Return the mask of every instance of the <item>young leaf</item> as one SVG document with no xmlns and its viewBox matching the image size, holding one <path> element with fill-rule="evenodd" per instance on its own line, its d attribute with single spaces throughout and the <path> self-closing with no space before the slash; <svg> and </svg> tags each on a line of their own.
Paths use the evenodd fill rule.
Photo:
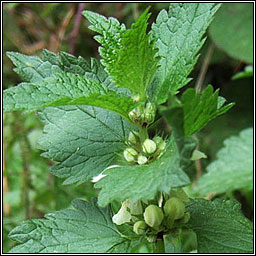
<svg viewBox="0 0 256 256">
<path fill-rule="evenodd" d="M 204 93 L 197 92 L 192 88 L 187 89 L 182 95 L 181 100 L 183 104 L 184 108 L 184 131 L 186 136 L 192 135 L 200 130 L 210 121 L 220 115 L 228 111 L 235 103 L 231 103 L 225 106 L 223 106 L 226 100 L 222 97 L 218 96 L 220 90 L 213 91 L 213 87 L 209 84 L 206 89 L 202 92 Z"/>
<path fill-rule="evenodd" d="M 174 140 L 172 136 L 166 151 L 162 157 L 151 163 L 146 165 L 124 166 L 110 169 L 105 172 L 106 176 L 95 184 L 95 187 L 102 189 L 99 194 L 99 200 L 98 202 L 100 206 L 105 206 L 113 200 L 124 201 L 125 199 L 129 199 L 135 202 L 135 201 L 143 199 L 153 199 L 158 191 L 169 193 L 172 188 L 186 185 L 190 183 L 188 176 L 183 171 L 180 165 L 180 156 Z"/>
<path fill-rule="evenodd" d="M 253 224 L 241 214 L 241 207 L 239 203 L 235 201 L 227 201 L 219 199 L 212 201 L 201 199 L 196 199 L 187 205 L 187 209 L 190 213 L 191 217 L 188 223 L 191 228 L 196 232 L 197 236 L 198 247 L 197 249 L 198 253 L 253 253 Z"/>
<path fill-rule="evenodd" d="M 203 92 L 204 93 L 197 92 L 192 88 L 187 89 L 183 94 L 180 101 L 178 100 L 176 96 L 170 96 L 168 102 L 168 107 L 163 106 L 159 106 L 160 112 L 167 121 L 171 126 L 173 130 L 176 141 L 179 148 L 182 148 L 184 143 L 184 138 L 192 135 L 200 130 L 211 120 L 224 113 L 230 109 L 234 104 L 233 103 L 223 106 L 226 100 L 222 97 L 218 96 L 219 90 L 216 90 L 213 94 L 213 88 L 210 84 Z"/>
<path fill-rule="evenodd" d="M 119 252 L 125 253 L 129 247 L 129 241 L 120 236 L 112 221 L 110 207 L 102 209 L 97 206 L 96 202 L 88 203 L 82 200 L 73 200 L 73 207 L 76 209 L 68 209 L 62 210 L 52 213 L 46 214 L 44 219 L 33 219 L 25 221 L 19 226 L 14 229 L 10 232 L 9 237 L 21 244 L 11 249 L 9 253 L 91 253 L 105 253 L 109 251 L 113 251 L 114 247 L 118 246 Z"/>
<path fill-rule="evenodd" d="M 91 107 L 77 106 L 60 107 L 48 108 L 39 113 L 40 117 L 45 124 L 43 135 L 39 140 L 39 148 L 45 151 L 42 156 L 52 159 L 58 163 L 52 169 L 53 174 L 57 176 L 65 179 L 65 184 L 80 183 L 90 179 L 94 176 L 96 176 L 109 166 L 116 163 L 119 154 L 125 146 L 123 138 L 128 137 L 129 129 L 135 130 L 132 128 L 119 116 L 103 109 Z"/>
<path fill-rule="evenodd" d="M 103 46 L 99 47 L 99 52 L 102 58 L 103 58 L 102 62 L 106 67 L 112 62 L 116 62 L 116 61 L 118 57 L 118 53 L 121 47 L 121 43 L 120 42 L 123 34 L 126 30 L 126 28 L 124 24 L 120 24 L 118 20 L 112 17 L 108 19 L 101 15 L 97 13 L 95 13 L 91 11 L 83 11 L 83 15 L 87 18 L 92 25 L 88 27 L 99 34 L 101 34 L 94 37 L 96 41 L 97 41 Z"/>
<path fill-rule="evenodd" d="M 211 163 L 207 168 L 207 173 L 202 176 L 198 181 L 198 185 L 195 189 L 195 191 L 200 193 L 200 195 L 205 196 L 212 192 L 219 194 L 236 190 L 240 189 L 251 190 L 253 189 L 253 129 L 249 128 L 242 131 L 239 136 L 234 136 L 227 139 L 224 142 L 225 147 L 222 148 L 217 154 L 217 160 Z"/>
<path fill-rule="evenodd" d="M 130 89 L 134 94 L 138 94 L 142 100 L 145 100 L 146 94 L 146 89 L 150 83 L 156 70 L 158 61 L 155 57 L 156 53 L 156 49 L 154 49 L 153 44 L 146 32 L 147 25 L 147 21 L 149 17 L 148 10 L 146 10 L 139 18 L 135 24 L 133 24 L 131 29 L 126 31 L 119 25 L 119 30 L 122 31 L 113 38 L 112 29 L 113 18 L 108 20 L 101 16 L 88 12 L 84 12 L 84 14 L 93 24 L 92 29 L 99 33 L 104 34 L 96 39 L 105 47 L 100 49 L 100 53 L 104 60 L 103 63 L 106 67 L 108 72 L 112 77 L 117 87 L 126 88 Z M 98 29 L 96 21 L 103 24 L 107 23 L 110 24 Z M 93 15 L 94 19 L 91 19 Z M 114 24 L 118 24 L 115 21 Z"/>
<path fill-rule="evenodd" d="M 249 65 L 245 67 L 243 71 L 236 73 L 233 77 L 232 75 L 232 80 L 235 80 L 243 78 L 252 77 L 253 77 L 253 66 L 251 65 Z"/>
<path fill-rule="evenodd" d="M 213 18 L 213 16 L 220 6 L 213 3 L 171 3 L 168 14 L 164 9 L 160 12 L 157 18 L 156 23 L 152 25 L 152 36 L 156 41 L 155 45 L 159 50 L 159 56 L 161 57 L 154 81 L 150 89 L 152 96 L 159 104 L 163 103 L 167 100 L 169 91 L 172 94 L 176 94 L 178 89 L 186 85 L 191 80 L 187 78 L 198 58 L 197 53 L 205 41 L 202 37 Z"/>
</svg>

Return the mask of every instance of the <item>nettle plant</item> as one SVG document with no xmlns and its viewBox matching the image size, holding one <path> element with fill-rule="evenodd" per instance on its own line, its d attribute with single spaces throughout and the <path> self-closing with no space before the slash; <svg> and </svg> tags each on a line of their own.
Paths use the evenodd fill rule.
<svg viewBox="0 0 256 256">
<path fill-rule="evenodd" d="M 98 34 L 94 37 L 101 45 L 99 49 L 101 60 L 92 58 L 90 64 L 82 57 L 77 58 L 65 52 L 56 54 L 43 49 L 42 58 L 11 52 L 6 53 L 16 66 L 15 70 L 25 81 L 17 86 L 4 91 L 4 111 L 14 111 L 19 110 L 32 111 L 39 110 L 38 115 L 45 124 L 43 134 L 38 143 L 44 157 L 54 160 L 56 164 L 51 170 L 54 175 L 65 179 L 64 184 L 79 184 L 92 180 L 99 191 L 98 198 L 88 202 L 78 199 L 73 200 L 73 209 L 66 209 L 47 214 L 45 218 L 27 220 L 10 232 L 9 237 L 20 243 L 9 252 L 18 253 L 119 253 L 139 252 L 146 248 L 149 252 L 172 253 L 196 251 L 200 253 L 239 253 L 252 251 L 251 231 L 253 225 L 241 214 L 239 202 L 219 199 L 212 201 L 204 199 L 190 199 L 182 188 L 188 186 L 191 182 L 187 173 L 193 161 L 200 158 L 203 154 L 196 150 L 197 142 L 193 136 L 211 120 L 229 110 L 233 104 L 224 105 L 225 100 L 210 84 L 201 93 L 190 87 L 178 98 L 179 90 L 191 80 L 188 76 L 198 58 L 198 52 L 204 42 L 203 35 L 220 5 L 211 3 L 171 3 L 168 11 L 162 9 L 148 34 L 147 23 L 150 15 L 147 9 L 129 29 L 114 18 L 106 18 L 89 10 L 82 13 L 91 23 L 90 28 Z M 168 135 L 158 124 L 162 119 L 171 126 L 171 131 Z"/>
</svg>

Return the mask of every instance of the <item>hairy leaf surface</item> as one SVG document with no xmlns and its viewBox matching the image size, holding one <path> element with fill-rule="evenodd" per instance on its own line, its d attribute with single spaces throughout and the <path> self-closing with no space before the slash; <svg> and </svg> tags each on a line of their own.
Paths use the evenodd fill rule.
<svg viewBox="0 0 256 256">
<path fill-rule="evenodd" d="M 219 199 L 212 201 L 201 199 L 196 199 L 187 205 L 187 209 L 190 213 L 191 217 L 189 223 L 190 227 L 197 233 L 198 253 L 253 253 L 253 224 L 241 214 L 241 207 L 239 203 L 231 200 L 227 201 Z"/>
<path fill-rule="evenodd" d="M 207 168 L 207 173 L 202 176 L 198 181 L 198 185 L 194 190 L 202 195 L 205 196 L 212 192 L 216 194 L 224 193 L 225 192 L 229 192 L 240 189 L 251 190 L 253 189 L 253 129 L 249 128 L 242 131 L 239 136 L 234 136 L 229 138 L 224 141 L 224 146 L 217 154 L 217 160 L 211 163 Z"/>
<path fill-rule="evenodd" d="M 52 213 L 46 214 L 44 219 L 33 219 L 25 221 L 19 226 L 14 229 L 10 232 L 9 237 L 21 244 L 11 249 L 10 253 L 105 253 L 113 250 L 114 247 L 118 246 L 119 252 L 125 253 L 129 247 L 129 241 L 122 238 L 116 229 L 112 221 L 110 208 L 99 208 L 95 202 L 92 204 L 78 199 L 73 201 L 73 205 L 75 209 L 68 209 L 62 210 Z"/>
<path fill-rule="evenodd" d="M 192 135 L 200 130 L 210 121 L 218 116 L 223 114 L 229 110 L 235 103 L 231 103 L 227 105 L 223 106 L 226 100 L 222 97 L 218 96 L 219 92 L 218 88 L 214 93 L 212 85 L 208 85 L 206 89 L 202 93 L 194 91 L 196 90 L 192 88 L 187 89 L 182 95 L 181 100 L 184 107 L 184 125 L 185 135 L 188 136 Z"/>
<path fill-rule="evenodd" d="M 58 162 L 52 169 L 53 174 L 57 176 L 65 179 L 64 184 L 81 183 L 97 175 L 110 165 L 115 164 L 118 158 L 118 154 L 125 146 L 124 141 L 128 136 L 130 127 L 126 121 L 116 114 L 110 112 L 99 108 L 78 106 L 57 107 L 47 108 L 39 113 L 41 118 L 45 124 L 43 136 L 39 139 L 39 145 L 40 149 L 44 150 L 43 156 Z"/>
<path fill-rule="evenodd" d="M 170 3 L 169 12 L 162 10 L 159 14 L 156 20 L 156 23 L 152 25 L 152 36 L 156 41 L 155 45 L 159 50 L 159 56 L 161 57 L 154 81 L 150 90 L 152 93 L 152 97 L 160 104 L 165 102 L 168 97 L 168 91 L 172 94 L 176 94 L 178 89 L 186 85 L 191 80 L 186 76 L 188 76 L 195 64 L 198 58 L 198 52 L 205 40 L 202 37 L 213 18 L 213 16 L 220 6 L 212 3 Z"/>
</svg>

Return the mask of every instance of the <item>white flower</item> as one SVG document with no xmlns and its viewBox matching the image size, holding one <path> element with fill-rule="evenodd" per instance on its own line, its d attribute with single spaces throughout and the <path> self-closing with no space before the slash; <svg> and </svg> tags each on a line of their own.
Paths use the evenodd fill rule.
<svg viewBox="0 0 256 256">
<path fill-rule="evenodd" d="M 133 203 L 129 200 L 128 199 L 124 201 L 123 201 L 120 209 L 112 218 L 113 222 L 117 225 L 121 225 L 125 223 L 130 222 L 133 217 L 131 216 L 134 215 L 138 215 L 143 213 L 143 209 L 140 201 Z"/>
<path fill-rule="evenodd" d="M 95 183 L 97 182 L 106 176 L 108 175 L 104 174 L 103 175 L 103 172 L 109 169 L 116 168 L 117 167 L 121 167 L 118 165 L 112 165 L 108 167 L 102 171 L 102 173 L 98 174 L 100 175 L 95 176 L 92 178 L 92 182 Z"/>
<path fill-rule="evenodd" d="M 119 211 L 112 217 L 113 223 L 115 223 L 117 225 L 121 225 L 125 223 L 130 222 L 131 218 L 132 218 L 131 213 L 127 211 L 127 200 L 123 202 L 122 201 L 122 205 Z"/>
<path fill-rule="evenodd" d="M 97 182 L 106 176 L 105 174 L 100 173 L 99 175 L 95 176 L 92 178 L 92 182 L 95 183 Z"/>
</svg>

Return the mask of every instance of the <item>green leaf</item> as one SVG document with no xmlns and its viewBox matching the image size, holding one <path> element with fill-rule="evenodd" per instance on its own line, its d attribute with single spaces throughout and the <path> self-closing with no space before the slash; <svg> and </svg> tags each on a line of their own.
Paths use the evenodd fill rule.
<svg viewBox="0 0 256 256">
<path fill-rule="evenodd" d="M 57 54 L 44 49 L 42 52 L 42 60 L 45 62 L 49 62 L 53 65 L 57 65 L 59 67 L 65 72 L 72 73 L 77 75 L 81 75 L 90 80 L 94 80 L 101 84 L 102 87 L 106 90 L 114 91 L 120 94 L 129 96 L 129 93 L 123 89 L 117 88 L 113 82 L 112 82 L 110 77 L 104 69 L 104 67 L 98 59 L 92 58 L 89 65 L 86 60 L 80 56 L 77 58 L 74 56 L 65 52 L 61 52 Z"/>
<path fill-rule="evenodd" d="M 25 221 L 19 226 L 14 229 L 10 232 L 9 237 L 21 244 L 11 249 L 10 253 L 105 253 L 114 249 L 114 247 L 118 246 L 119 252 L 127 252 L 127 247 L 121 247 L 120 244 L 126 244 L 130 242 L 120 236 L 112 221 L 110 208 L 103 209 L 98 207 L 95 201 L 92 203 L 88 203 L 82 200 L 73 200 L 73 205 L 75 209 L 68 209 L 62 210 L 52 213 L 46 214 L 44 219 L 33 219 Z"/>
<path fill-rule="evenodd" d="M 107 19 L 104 17 L 87 11 L 83 13 L 93 24 L 92 29 L 103 35 L 96 37 L 96 40 L 102 44 L 105 48 L 100 48 L 100 53 L 104 60 L 102 62 L 106 67 L 108 72 L 112 77 L 117 87 L 130 89 L 134 93 L 139 95 L 143 101 L 145 99 L 146 93 L 146 89 L 150 83 L 156 70 L 158 61 L 155 57 L 156 53 L 156 49 L 154 49 L 153 44 L 146 32 L 147 26 L 147 21 L 149 17 L 148 10 L 146 10 L 139 18 L 135 24 L 133 24 L 130 30 L 125 31 L 125 27 L 120 25 L 116 20 L 112 18 Z"/>
<path fill-rule="evenodd" d="M 128 120 L 129 120 L 128 114 L 136 105 L 131 98 L 125 96 L 121 96 L 115 93 L 108 94 L 104 87 L 95 80 L 91 80 L 87 79 L 82 76 L 69 73 L 65 73 L 62 71 L 35 83 L 22 83 L 15 87 L 10 88 L 4 91 L 4 111 L 23 110 L 33 111 L 50 106 L 81 105 L 88 105 L 101 107 L 118 113 Z"/>
<path fill-rule="evenodd" d="M 61 69 L 58 65 L 54 65 L 48 61 L 44 61 L 39 58 L 40 57 L 33 56 L 29 56 L 25 55 L 15 52 L 7 52 L 7 56 L 11 59 L 13 63 L 16 67 L 14 70 L 24 81 L 29 81 L 33 83 L 37 82 L 53 75 L 51 74 L 59 72 L 62 70 Z"/>
<path fill-rule="evenodd" d="M 232 78 L 232 80 L 235 80 L 243 78 L 252 77 L 253 77 L 253 66 L 251 65 L 249 65 L 245 67 L 243 71 L 236 73 Z"/>
<path fill-rule="evenodd" d="M 213 16 L 220 6 L 212 3 L 171 3 L 168 14 L 165 9 L 160 12 L 157 18 L 156 23 L 152 25 L 152 36 L 156 41 L 155 45 L 159 50 L 159 56 L 161 57 L 155 78 L 150 90 L 153 94 L 154 99 L 159 104 L 163 103 L 167 100 L 169 91 L 172 94 L 176 94 L 178 89 L 186 85 L 191 79 L 187 78 L 198 58 L 198 52 L 205 40 L 202 37 L 213 18 Z"/>
<path fill-rule="evenodd" d="M 198 185 L 195 189 L 195 191 L 200 193 L 203 196 L 205 196 L 212 192 L 216 194 L 220 194 L 225 192 L 229 192 L 240 189 L 251 190 L 253 189 L 253 129 L 249 128 L 242 131 L 239 136 L 233 136 L 225 140 L 224 143 L 225 146 L 217 153 L 217 160 L 213 161 L 207 168 L 207 173 L 202 176 L 198 181 Z"/>
<path fill-rule="evenodd" d="M 212 201 L 201 199 L 197 199 L 192 201 L 187 205 L 187 209 L 190 213 L 191 217 L 189 223 L 188 223 L 197 234 L 198 248 L 197 247 L 198 253 L 253 253 L 253 224 L 241 214 L 241 207 L 238 202 L 229 200 L 227 201 L 219 199 Z"/>
<path fill-rule="evenodd" d="M 65 52 L 55 53 L 51 52 L 46 49 L 43 49 L 42 54 L 42 60 L 45 62 L 49 62 L 53 65 L 55 65 L 59 67 L 65 72 L 67 72 L 75 74 L 83 75 L 87 72 L 91 71 L 89 64 L 87 62 L 83 57 L 79 56 L 78 58 L 70 54 Z"/>
<path fill-rule="evenodd" d="M 80 105 L 88 105 L 101 107 L 118 113 L 129 121 L 128 114 L 136 105 L 125 90 L 117 88 L 110 80 L 110 78 L 98 60 L 92 58 L 90 65 L 81 57 L 77 58 L 67 53 L 63 52 L 56 54 L 47 50 L 43 50 L 43 56 L 42 60 L 37 57 L 24 55 L 19 53 L 9 52 L 8 55 L 16 66 L 16 72 L 25 80 L 32 83 L 22 83 L 18 86 L 4 91 L 4 111 L 19 110 L 24 110 L 31 111 L 43 108 L 49 106 Z"/>
<path fill-rule="evenodd" d="M 172 128 L 175 141 L 176 142 L 180 157 L 180 164 L 183 170 L 187 171 L 192 162 L 191 159 L 194 150 L 197 144 L 197 141 L 192 137 L 185 137 L 184 128 L 184 111 L 183 106 L 176 96 L 171 95 L 168 102 L 168 106 L 159 106 L 159 109 L 162 116 L 166 119 L 168 123 Z"/>
<path fill-rule="evenodd" d="M 105 17 L 97 13 L 95 13 L 91 11 L 83 11 L 83 15 L 87 18 L 92 25 L 88 27 L 99 34 L 101 34 L 94 37 L 96 41 L 97 41 L 103 46 L 99 47 L 99 52 L 102 58 L 103 58 L 102 63 L 106 66 L 113 61 L 115 63 L 118 58 L 118 53 L 121 47 L 121 43 L 120 42 L 123 34 L 126 30 L 126 28 L 124 24 L 120 24 L 118 20 L 112 17 L 108 19 Z"/>
<path fill-rule="evenodd" d="M 234 104 L 234 102 L 224 106 L 225 100 L 223 97 L 218 96 L 220 90 L 213 91 L 213 87 L 209 84 L 206 89 L 202 92 L 204 93 L 197 92 L 192 88 L 187 89 L 183 94 L 181 98 L 181 102 L 183 103 L 184 109 L 184 123 L 185 135 L 188 136 L 192 135 L 200 130 L 210 121 L 220 115 L 228 111 Z"/>
<path fill-rule="evenodd" d="M 211 38 L 216 45 L 221 49 L 225 51 L 228 55 L 232 57 L 249 63 L 253 63 L 253 3 L 224 3 L 217 14 L 215 19 L 211 25 L 209 31 Z M 222 25 L 225 24 L 225 26 Z"/>
<path fill-rule="evenodd" d="M 77 106 L 65 106 L 67 107 L 48 108 L 39 113 L 40 117 L 45 124 L 43 135 L 39 140 L 39 145 L 40 149 L 44 150 L 43 156 L 58 162 L 52 169 L 53 174 L 57 176 L 65 179 L 64 184 L 81 183 L 97 175 L 110 165 L 115 164 L 118 159 L 118 153 L 122 151 L 125 146 L 124 142 L 128 135 L 130 129 L 134 130 L 120 116 L 100 108 Z"/>
<path fill-rule="evenodd" d="M 98 202 L 100 206 L 105 206 L 113 200 L 124 201 L 125 199 L 129 199 L 135 202 L 135 201 L 143 199 L 147 200 L 153 199 L 158 191 L 169 193 L 172 188 L 184 186 L 190 183 L 188 176 L 185 174 L 180 166 L 180 158 L 176 144 L 172 136 L 171 137 L 164 155 L 157 160 L 149 164 L 145 165 L 122 166 L 105 171 L 106 176 L 95 184 L 95 187 L 102 189 L 99 194 Z"/>
</svg>

